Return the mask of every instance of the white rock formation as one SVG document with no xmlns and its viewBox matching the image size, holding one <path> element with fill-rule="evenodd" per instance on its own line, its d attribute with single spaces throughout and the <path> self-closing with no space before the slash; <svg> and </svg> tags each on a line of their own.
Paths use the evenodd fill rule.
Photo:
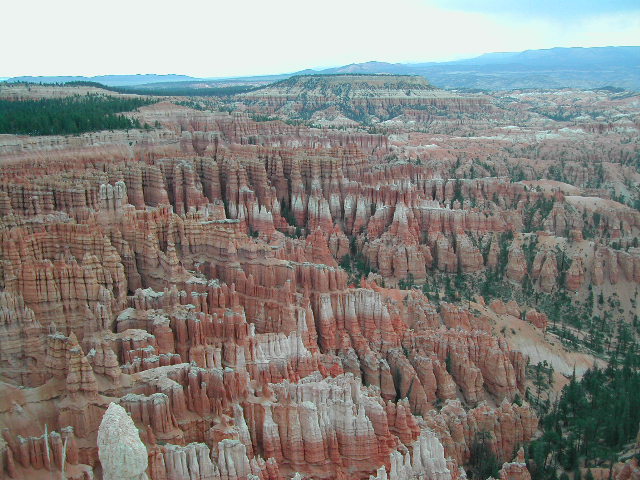
<svg viewBox="0 0 640 480">
<path fill-rule="evenodd" d="M 99 428 L 97 440 L 99 451 L 99 457 L 103 471 L 103 480 L 149 480 L 145 473 L 149 462 L 146 448 L 140 439 L 138 431 L 134 423 L 127 413 L 124 408 L 112 402 L 109 406 L 103 418 Z"/>
</svg>

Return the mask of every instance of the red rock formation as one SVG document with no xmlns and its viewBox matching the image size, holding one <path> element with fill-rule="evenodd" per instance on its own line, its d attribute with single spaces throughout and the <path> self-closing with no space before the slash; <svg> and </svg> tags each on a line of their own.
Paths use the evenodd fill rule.
<svg viewBox="0 0 640 480">
<path fill-rule="evenodd" d="M 524 455 L 524 451 L 521 446 L 517 455 L 511 463 L 504 463 L 499 473 L 500 479 L 503 480 L 530 480 L 531 476 L 526 466 Z"/>
<path fill-rule="evenodd" d="M 539 312 L 533 309 L 527 311 L 526 316 L 526 320 L 542 330 L 546 330 L 548 324 L 548 320 L 547 316 L 543 313 Z"/>
<path fill-rule="evenodd" d="M 14 380 L 19 384 L 27 386 L 33 386 L 45 382 L 42 370 L 44 362 L 44 350 L 43 328 L 37 320 L 33 311 L 26 306 L 22 297 L 3 290 L 0 294 L 0 342 L 0 368 L 4 375 Z"/>
<path fill-rule="evenodd" d="M 82 479 L 82 471 L 91 471 L 90 467 L 79 462 L 78 453 L 78 446 L 72 427 L 66 427 L 59 433 L 55 431 L 45 431 L 43 435 L 36 437 L 23 437 L 19 435 L 15 438 L 6 430 L 2 433 L 6 443 L 7 465 L 7 473 L 10 478 L 26 478 L 30 471 L 43 469 L 52 472 L 58 472 L 64 469 L 72 474 L 80 474 Z"/>
<path fill-rule="evenodd" d="M 623 124 L 602 130 L 593 124 L 548 130 L 549 120 L 526 127 L 499 128 L 542 116 L 525 102 L 493 102 L 492 97 L 391 89 L 381 97 L 353 96 L 351 103 L 377 117 L 390 136 L 251 119 L 254 113 L 288 117 L 313 106 L 313 122 L 326 125 L 345 113 L 335 105 L 323 106 L 328 94 L 316 94 L 303 106 L 297 96 L 272 92 L 235 97 L 233 113 L 192 110 L 166 101 L 150 105 L 130 115 L 159 127 L 147 132 L 100 132 L 71 137 L 2 137 L 0 143 L 0 363 L 6 408 L 0 414 L 0 427 L 6 428 L 2 471 L 18 479 L 61 467 L 60 443 L 68 438 L 67 477 L 88 479 L 98 460 L 96 434 L 107 404 L 115 401 L 129 412 L 147 449 L 151 480 L 198 478 L 227 479 L 334 478 L 463 479 L 475 435 L 490 431 L 490 448 L 505 462 L 536 433 L 537 421 L 530 407 L 508 403 L 525 390 L 525 357 L 491 334 L 488 318 L 476 314 L 472 306 L 441 301 L 445 282 L 455 275 L 471 290 L 503 274 L 519 303 L 486 299 L 495 314 L 523 318 L 544 331 L 548 318 L 528 305 L 523 285 L 543 296 L 565 287 L 584 299 L 589 283 L 609 289 L 614 284 L 627 303 L 640 280 L 640 252 L 633 244 L 640 231 L 640 215 L 609 198 L 607 189 L 589 190 L 601 164 L 605 183 L 638 178 L 630 166 L 635 154 L 629 136 L 631 99 L 607 107 Z M 529 480 L 521 459 L 503 465 L 501 479 Z M 551 166 L 557 168 L 558 149 L 563 150 L 563 175 L 576 186 L 544 179 Z M 520 92 L 518 98 L 559 101 L 546 93 Z M 593 136 L 596 148 L 580 140 L 579 128 Z M 42 437 L 41 424 L 64 433 Z M 633 478 L 633 467 L 625 467 L 622 479 Z"/>
<path fill-rule="evenodd" d="M 640 478 L 640 469 L 639 462 L 637 458 L 632 458 L 626 462 L 622 468 L 617 472 L 615 476 L 616 480 L 636 480 Z"/>
<path fill-rule="evenodd" d="M 499 460 L 503 461 L 509 458 L 516 447 L 531 439 L 537 429 L 537 419 L 534 413 L 528 405 L 519 406 L 505 401 L 494 410 L 484 403 L 473 410 L 466 411 L 457 400 L 449 400 L 439 414 L 432 414 L 426 418 L 427 425 L 437 433 L 444 447 L 446 455 L 450 456 L 460 463 L 465 463 L 469 457 L 471 447 L 477 432 L 491 432 L 490 448 L 496 453 Z"/>
<path fill-rule="evenodd" d="M 518 247 L 514 245 L 509 249 L 509 253 L 506 270 L 506 275 L 508 279 L 517 282 L 521 282 L 527 273 L 527 264 L 522 250 Z"/>
<path fill-rule="evenodd" d="M 507 309 L 506 306 L 503 301 L 496 299 L 491 302 L 489 306 L 495 313 L 499 315 L 503 315 L 507 313 Z"/>
</svg>

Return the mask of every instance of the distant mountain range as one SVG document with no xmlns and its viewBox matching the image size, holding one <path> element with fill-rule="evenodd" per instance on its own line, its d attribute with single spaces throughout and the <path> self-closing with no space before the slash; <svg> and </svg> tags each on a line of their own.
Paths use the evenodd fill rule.
<svg viewBox="0 0 640 480">
<path fill-rule="evenodd" d="M 441 88 L 495 90 L 526 88 L 595 88 L 610 86 L 632 90 L 640 90 L 640 47 L 634 46 L 625 47 L 559 48 L 513 52 L 488 53 L 474 58 L 448 62 L 406 63 L 366 62 L 319 70 L 307 69 L 296 73 L 263 76 L 207 79 L 178 75 L 111 75 L 92 77 L 14 77 L 8 81 L 24 81 L 38 83 L 56 83 L 80 80 L 98 82 L 108 86 L 141 86 L 151 88 L 164 83 L 181 84 L 185 85 L 206 82 L 206 86 L 213 86 L 218 83 L 231 84 L 250 84 L 269 83 L 296 75 L 333 74 L 395 74 L 424 76 L 434 85 Z"/>
<path fill-rule="evenodd" d="M 580 47 L 568 48 L 557 48 L 537 50 L 528 50 L 521 52 L 510 52 L 488 53 L 474 58 L 448 63 L 461 64 L 488 65 L 520 64 L 532 67 L 553 68 L 590 68 L 607 66 L 612 67 L 637 67 L 640 63 L 640 47 L 600 47 L 584 48 Z"/>
<path fill-rule="evenodd" d="M 83 76 L 27 76 L 13 77 L 6 80 L 12 82 L 23 82 L 48 84 L 53 83 L 62 83 L 78 81 L 88 81 L 100 83 L 107 86 L 137 86 L 145 84 L 173 82 L 181 82 L 198 80 L 197 78 L 184 75 L 170 74 L 166 75 L 146 74 L 139 74 L 135 75 L 105 75 L 89 77 Z"/>
<path fill-rule="evenodd" d="M 412 74 L 426 77 L 433 85 L 443 88 L 496 90 L 522 88 L 559 88 L 563 87 L 592 88 L 611 86 L 633 90 L 640 90 L 640 47 L 606 47 L 580 48 L 576 47 L 514 52 L 488 53 L 474 58 L 450 62 L 403 64 L 399 63 L 369 62 L 316 71 L 308 70 L 298 73 L 311 74 L 367 73 Z"/>
</svg>

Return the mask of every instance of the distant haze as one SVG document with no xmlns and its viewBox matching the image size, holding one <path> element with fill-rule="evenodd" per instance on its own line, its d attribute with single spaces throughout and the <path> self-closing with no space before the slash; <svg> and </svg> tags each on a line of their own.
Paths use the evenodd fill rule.
<svg viewBox="0 0 640 480">
<path fill-rule="evenodd" d="M 373 60 L 389 62 L 421 62 L 455 60 L 492 52 L 575 46 L 635 45 L 640 38 L 640 5 L 638 1 L 552 0 L 488 0 L 481 2 L 469 0 L 400 0 L 393 2 L 378 0 L 327 0 L 321 3 L 292 0 L 217 2 L 206 0 L 177 3 L 164 0 L 115 0 L 90 6 L 81 0 L 35 0 L 31 2 L 8 2 L 3 9 L 4 24 L 0 32 L 0 43 L 3 47 L 0 77 L 28 75 L 95 75 L 152 73 L 161 74 L 176 73 L 198 77 L 223 77 L 292 72 L 308 68 L 323 68 Z"/>
</svg>

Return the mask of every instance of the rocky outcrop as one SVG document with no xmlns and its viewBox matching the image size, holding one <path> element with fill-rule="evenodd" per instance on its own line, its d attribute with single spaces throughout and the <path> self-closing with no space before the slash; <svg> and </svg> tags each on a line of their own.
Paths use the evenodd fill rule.
<svg viewBox="0 0 640 480">
<path fill-rule="evenodd" d="M 92 473 L 91 467 L 79 463 L 78 445 L 72 427 L 63 428 L 60 432 L 53 431 L 49 432 L 45 428 L 45 433 L 39 436 L 24 437 L 20 435 L 13 437 L 6 429 L 3 433 L 6 455 L 6 472 L 9 478 L 25 478 L 29 471 L 38 470 L 46 470 L 50 472 L 60 472 L 65 471 L 74 476 L 79 474 L 82 479 L 83 472 Z"/>
<path fill-rule="evenodd" d="M 580 290 L 586 279 L 585 275 L 584 262 L 582 258 L 576 256 L 572 261 L 566 275 L 566 285 L 569 290 L 576 291 Z"/>
<path fill-rule="evenodd" d="M 521 447 L 519 450 L 517 455 L 512 462 L 504 463 L 499 473 L 500 480 L 530 480 L 531 476 L 527 468 L 525 461 L 523 448 Z"/>
<path fill-rule="evenodd" d="M 44 329 L 37 320 L 34 312 L 26 306 L 23 297 L 3 290 L 0 294 L 0 352 L 0 368 L 4 375 L 25 386 L 32 386 L 40 384 L 44 381 L 43 371 L 45 347 L 43 336 Z"/>
<path fill-rule="evenodd" d="M 509 249 L 506 271 L 507 278 L 516 282 L 522 282 L 525 276 L 528 272 L 526 260 L 523 251 L 518 247 L 514 245 Z"/>
<path fill-rule="evenodd" d="M 549 293 L 556 287 L 559 275 L 555 252 L 541 250 L 536 255 L 533 262 L 531 275 L 533 279 L 538 280 L 540 288 L 543 292 Z"/>
<path fill-rule="evenodd" d="M 484 403 L 473 409 L 466 411 L 458 400 L 448 400 L 439 414 L 431 414 L 426 420 L 429 427 L 437 433 L 444 447 L 446 454 L 462 464 L 468 461 L 473 441 L 479 432 L 491 432 L 491 439 L 487 442 L 500 461 L 505 461 L 509 459 L 516 448 L 532 438 L 537 428 L 537 419 L 531 407 L 524 403 L 522 407 L 503 401 L 495 410 Z"/>
<path fill-rule="evenodd" d="M 616 480 L 636 480 L 640 478 L 640 467 L 638 458 L 633 458 L 624 463 L 624 464 L 615 475 Z"/>
<path fill-rule="evenodd" d="M 146 448 L 140 439 L 138 432 L 133 422 L 129 417 L 124 409 L 116 404 L 111 403 L 102 420 L 98 434 L 98 452 L 103 471 L 103 479 L 108 480 L 147 480 L 146 472 L 148 464 L 148 457 Z"/>
<path fill-rule="evenodd" d="M 529 309 L 526 314 L 526 320 L 543 331 L 546 330 L 548 324 L 548 320 L 547 316 L 543 313 L 539 312 L 534 309 Z"/>
<path fill-rule="evenodd" d="M 525 377 L 524 369 L 526 362 L 521 353 L 510 351 L 503 339 L 497 339 L 486 332 L 475 330 L 470 332 L 445 330 L 438 330 L 405 337 L 402 347 L 418 354 L 435 353 L 440 363 L 447 365 L 447 369 L 453 377 L 468 401 L 476 402 L 482 399 L 486 390 L 495 395 L 511 397 L 523 389 Z"/>
</svg>

